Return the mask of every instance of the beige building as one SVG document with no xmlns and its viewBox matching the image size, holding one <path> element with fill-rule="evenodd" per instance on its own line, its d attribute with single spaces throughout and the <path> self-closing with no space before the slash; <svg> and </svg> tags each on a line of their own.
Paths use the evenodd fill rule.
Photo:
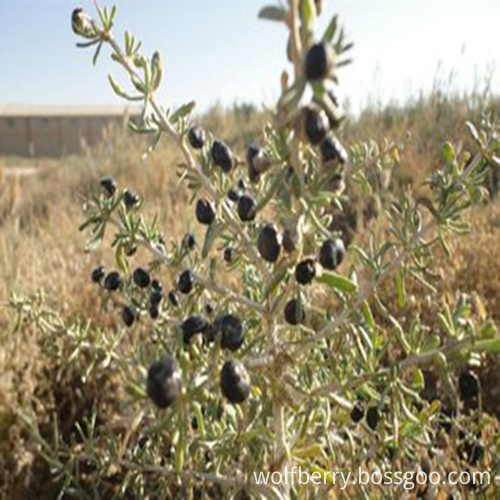
<svg viewBox="0 0 500 500">
<path fill-rule="evenodd" d="M 0 156 L 12 155 L 26 157 L 57 157 L 79 152 L 84 145 L 91 146 L 96 144 L 101 138 L 104 130 L 112 124 L 123 124 L 125 120 L 134 110 L 128 107 L 118 106 L 68 106 L 12 105 L 0 105 Z"/>
</svg>

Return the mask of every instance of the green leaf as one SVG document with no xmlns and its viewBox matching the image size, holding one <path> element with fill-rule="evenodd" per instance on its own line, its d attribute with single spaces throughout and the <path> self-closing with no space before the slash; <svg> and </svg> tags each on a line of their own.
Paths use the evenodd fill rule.
<svg viewBox="0 0 500 500">
<path fill-rule="evenodd" d="M 317 278 L 318 282 L 325 284 L 334 289 L 340 292 L 349 294 L 357 291 L 358 287 L 356 283 L 346 277 L 336 273 L 328 271 L 323 271 Z"/>
<path fill-rule="evenodd" d="M 190 114 L 196 105 L 196 101 L 189 101 L 191 102 L 185 104 L 181 106 L 170 116 L 169 121 L 173 124 L 177 123 L 179 120 L 185 117 Z"/>
<path fill-rule="evenodd" d="M 496 338 L 494 339 L 482 340 L 474 344 L 473 345 L 473 350 L 477 352 L 486 352 L 492 354 L 500 354 L 500 338 Z"/>
<path fill-rule="evenodd" d="M 404 276 L 405 272 L 404 267 L 400 266 L 396 273 L 396 289 L 398 306 L 401 308 L 404 308 L 406 304 L 406 294 L 404 280 Z"/>
<path fill-rule="evenodd" d="M 283 22 L 286 20 L 286 16 L 287 12 L 285 8 L 278 6 L 265 6 L 259 11 L 258 16 L 259 19 L 270 20 L 272 21 Z"/>
<path fill-rule="evenodd" d="M 446 162 L 450 164 L 454 162 L 456 158 L 456 154 L 453 145 L 449 142 L 445 142 L 443 146 L 442 151 L 443 157 Z"/>
<path fill-rule="evenodd" d="M 365 320 L 373 332 L 376 328 L 376 324 L 370 307 L 368 302 L 366 300 L 364 301 L 363 302 L 363 313 Z"/>
<path fill-rule="evenodd" d="M 206 232 L 205 238 L 202 251 L 202 258 L 204 259 L 208 256 L 217 236 L 219 231 L 218 232 L 219 227 L 216 223 L 212 223 L 208 228 Z"/>
<path fill-rule="evenodd" d="M 335 15 L 330 22 L 323 35 L 322 40 L 325 43 L 331 43 L 336 33 L 338 24 L 338 17 L 339 16 Z"/>
</svg>

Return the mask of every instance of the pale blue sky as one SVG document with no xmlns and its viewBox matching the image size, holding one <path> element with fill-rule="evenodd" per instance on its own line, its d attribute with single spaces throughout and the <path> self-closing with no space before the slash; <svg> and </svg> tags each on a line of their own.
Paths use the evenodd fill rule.
<svg viewBox="0 0 500 500">
<path fill-rule="evenodd" d="M 403 99 L 416 90 L 429 89 L 434 81 L 438 65 L 442 62 L 441 77 L 455 69 L 455 85 L 461 88 L 471 88 L 478 77 L 493 69 L 493 85 L 499 91 L 500 52 L 497 34 L 500 15 L 500 0 L 326 0 L 326 18 L 337 11 L 349 36 L 356 44 L 353 52 L 354 64 L 342 71 L 340 93 L 351 100 L 355 111 L 370 98 Z M 217 100 L 226 105 L 236 101 L 271 102 L 278 94 L 280 72 L 286 64 L 284 50 L 286 41 L 285 28 L 278 24 L 256 20 L 259 9 L 270 1 L 254 0 L 118 0 L 117 32 L 121 35 L 125 28 L 141 37 L 149 54 L 157 48 L 162 51 L 166 66 L 163 93 L 172 104 L 194 99 L 202 110 Z M 118 103 L 106 83 L 106 75 L 114 66 L 102 58 L 95 69 L 91 64 L 91 52 L 75 49 L 75 39 L 70 28 L 70 16 L 74 3 L 68 0 L 0 0 L 0 102 L 43 103 Z M 77 4 L 94 13 L 91 0 L 77 0 Z"/>
</svg>

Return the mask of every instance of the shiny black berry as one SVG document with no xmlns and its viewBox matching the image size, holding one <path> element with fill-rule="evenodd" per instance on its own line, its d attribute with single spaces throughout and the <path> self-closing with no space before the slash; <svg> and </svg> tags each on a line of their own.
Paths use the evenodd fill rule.
<svg viewBox="0 0 500 500">
<path fill-rule="evenodd" d="M 343 165 L 348 162 L 348 156 L 347 152 L 343 146 L 337 138 L 332 135 L 328 135 L 321 143 L 320 150 L 321 148 L 322 159 L 324 163 L 330 162 L 334 162 Z"/>
<path fill-rule="evenodd" d="M 220 384 L 223 395 L 232 403 L 239 404 L 244 402 L 248 397 L 250 393 L 250 383 L 248 374 L 242 363 L 236 360 L 228 360 L 224 364 L 220 374 Z"/>
<path fill-rule="evenodd" d="M 134 191 L 127 189 L 123 192 L 123 201 L 127 209 L 131 209 L 135 207 L 140 201 L 140 197 Z"/>
<path fill-rule="evenodd" d="M 466 371 L 460 374 L 459 381 L 459 386 L 461 398 L 465 401 L 469 401 L 478 397 L 479 393 L 479 381 L 477 377 L 472 371 Z"/>
<path fill-rule="evenodd" d="M 150 276 L 148 272 L 144 269 L 140 267 L 139 267 L 134 270 L 133 275 L 133 280 L 136 285 L 140 288 L 147 288 L 150 284 Z"/>
<path fill-rule="evenodd" d="M 188 140 L 192 148 L 196 149 L 200 149 L 204 147 L 205 141 L 205 132 L 201 127 L 197 126 L 192 126 L 188 132 Z"/>
<path fill-rule="evenodd" d="M 225 248 L 223 253 L 223 257 L 226 263 L 230 264 L 233 262 L 234 258 L 234 250 L 232 247 L 229 247 Z"/>
<path fill-rule="evenodd" d="M 363 419 L 364 415 L 364 408 L 361 402 L 357 401 L 359 402 L 356 402 L 351 411 L 350 416 L 351 420 L 355 423 L 358 423 Z"/>
<path fill-rule="evenodd" d="M 304 285 L 310 284 L 315 277 L 316 273 L 315 263 L 313 259 L 305 259 L 299 263 L 296 267 L 295 272 L 295 276 L 298 283 Z"/>
<path fill-rule="evenodd" d="M 248 174 L 250 182 L 255 183 L 259 181 L 260 177 L 260 173 L 255 163 L 256 158 L 260 155 L 261 149 L 258 145 L 253 144 L 248 147 L 246 156 L 248 168 Z"/>
<path fill-rule="evenodd" d="M 366 413 L 366 421 L 368 425 L 372 430 L 376 430 L 378 424 L 379 418 L 379 414 L 378 410 L 376 406 L 369 407 Z"/>
<path fill-rule="evenodd" d="M 193 250 L 196 245 L 196 238 L 194 234 L 192 233 L 186 233 L 183 239 L 183 246 L 189 250 Z"/>
<path fill-rule="evenodd" d="M 152 288 L 150 296 L 150 304 L 158 306 L 161 302 L 163 299 L 163 290 L 159 289 Z"/>
<path fill-rule="evenodd" d="M 228 192 L 227 196 L 229 200 L 233 202 L 237 202 L 239 200 L 240 196 L 237 190 L 233 188 L 231 188 Z"/>
<path fill-rule="evenodd" d="M 105 275 L 105 270 L 103 266 L 98 266 L 92 270 L 91 277 L 92 282 L 97 284 L 101 282 Z"/>
<path fill-rule="evenodd" d="M 199 223 L 206 225 L 210 225 L 215 219 L 216 214 L 214 205 L 206 199 L 201 199 L 197 201 L 196 208 L 196 217 Z"/>
<path fill-rule="evenodd" d="M 197 334 L 202 334 L 208 329 L 209 325 L 206 319 L 200 316 L 195 315 L 188 318 L 182 323 L 181 327 L 183 335 L 183 341 L 187 346 L 190 342 L 192 337 Z"/>
<path fill-rule="evenodd" d="M 178 397 L 180 393 L 182 385 L 181 376 L 175 359 L 168 355 L 151 365 L 148 371 L 147 382 L 147 394 L 156 406 L 162 409 L 169 407 Z"/>
<path fill-rule="evenodd" d="M 194 276 L 192 272 L 188 269 L 181 273 L 178 280 L 178 288 L 181 293 L 185 294 L 189 294 L 191 291 L 193 287 L 194 283 Z"/>
<path fill-rule="evenodd" d="M 117 183 L 114 178 L 108 176 L 103 178 L 102 178 L 100 182 L 100 185 L 102 189 L 108 197 L 112 197 L 115 193 L 118 187 Z"/>
<path fill-rule="evenodd" d="M 153 303 L 151 302 L 149 306 L 149 314 L 152 320 L 153 319 L 154 320 L 158 318 L 160 313 L 159 306 L 157 303 Z"/>
<path fill-rule="evenodd" d="M 257 244 L 258 250 L 262 258 L 268 262 L 275 263 L 279 257 L 281 250 L 281 239 L 274 224 L 270 223 L 265 225 L 261 230 L 259 235 Z"/>
<path fill-rule="evenodd" d="M 308 107 L 305 109 L 304 124 L 305 132 L 309 142 L 313 145 L 317 145 L 321 143 L 326 136 L 328 129 L 328 121 L 325 113 L 321 109 L 314 107 Z"/>
<path fill-rule="evenodd" d="M 123 321 L 127 327 L 131 327 L 133 324 L 136 318 L 136 314 L 134 308 L 130 306 L 125 306 L 122 311 L 122 317 Z"/>
<path fill-rule="evenodd" d="M 115 271 L 114 271 L 107 274 L 104 280 L 104 288 L 109 291 L 116 291 L 120 286 L 121 282 L 121 278 L 119 273 Z"/>
<path fill-rule="evenodd" d="M 319 261 L 322 267 L 329 270 L 335 270 L 341 263 L 345 255 L 345 247 L 343 241 L 339 238 L 335 239 L 329 239 L 324 242 L 320 250 L 319 255 Z"/>
<path fill-rule="evenodd" d="M 323 43 L 319 43 L 312 46 L 307 53 L 305 61 L 305 70 L 306 78 L 310 81 L 314 81 L 323 79 L 327 77 L 331 70 L 333 65 L 333 49 L 328 45 Z"/>
<path fill-rule="evenodd" d="M 232 169 L 234 165 L 234 159 L 231 151 L 227 145 L 223 142 L 217 140 L 213 142 L 212 149 L 212 157 L 214 164 L 220 167 L 224 172 L 229 173 Z"/>
<path fill-rule="evenodd" d="M 257 204 L 254 198 L 249 195 L 244 195 L 239 199 L 237 208 L 239 217 L 242 221 L 247 222 L 252 221 L 255 219 L 257 211 Z"/>
<path fill-rule="evenodd" d="M 221 346 L 232 351 L 235 351 L 239 349 L 243 343 L 244 339 L 244 331 L 242 321 L 236 316 L 231 314 L 228 314 L 216 319 L 216 332 L 220 330 L 221 336 Z"/>
<path fill-rule="evenodd" d="M 293 325 L 297 325 L 301 323 L 305 320 L 305 313 L 303 308 L 300 303 L 297 299 L 292 299 L 287 302 L 284 310 L 284 314 L 285 320 L 288 324 Z"/>
<path fill-rule="evenodd" d="M 167 299 L 168 297 L 168 301 L 172 306 L 177 307 L 179 306 L 178 298 L 177 297 L 173 291 L 170 291 L 168 294 Z"/>
</svg>

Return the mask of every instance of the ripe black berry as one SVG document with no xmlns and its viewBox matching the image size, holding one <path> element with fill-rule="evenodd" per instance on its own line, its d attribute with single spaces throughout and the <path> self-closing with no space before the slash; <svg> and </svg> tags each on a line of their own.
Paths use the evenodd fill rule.
<svg viewBox="0 0 500 500">
<path fill-rule="evenodd" d="M 194 283 L 194 276 L 192 272 L 188 269 L 181 273 L 178 280 L 178 289 L 184 294 L 189 294 L 191 291 L 193 287 Z"/>
<path fill-rule="evenodd" d="M 232 247 L 228 247 L 224 249 L 223 256 L 225 261 L 229 264 L 230 264 L 233 262 L 234 256 L 234 251 Z"/>
<path fill-rule="evenodd" d="M 115 271 L 114 271 L 107 274 L 104 280 L 104 288 L 109 291 L 113 291 L 117 290 L 120 286 L 121 282 L 121 278 L 119 273 Z"/>
<path fill-rule="evenodd" d="M 321 143 L 321 150 L 322 158 L 324 163 L 331 162 L 337 162 L 343 165 L 348 161 L 348 155 L 345 149 L 338 139 L 332 135 L 328 135 Z"/>
<path fill-rule="evenodd" d="M 136 285 L 140 288 L 146 288 L 149 286 L 151 279 L 150 281 L 150 276 L 148 272 L 144 269 L 140 267 L 139 267 L 134 270 L 133 275 L 133 280 Z"/>
<path fill-rule="evenodd" d="M 154 320 L 158 318 L 159 316 L 159 305 L 156 303 L 151 302 L 149 306 L 149 314 L 152 320 L 153 319 Z"/>
<path fill-rule="evenodd" d="M 183 334 L 183 339 L 185 344 L 188 345 L 194 335 L 203 333 L 209 328 L 209 324 L 204 318 L 200 316 L 195 315 L 188 318 L 182 323 L 181 327 Z"/>
<path fill-rule="evenodd" d="M 152 287 L 150 298 L 150 304 L 153 305 L 159 305 L 163 299 L 163 293 L 162 289 L 160 289 Z"/>
<path fill-rule="evenodd" d="M 260 153 L 261 149 L 258 145 L 253 144 L 248 147 L 246 156 L 248 168 L 248 174 L 250 182 L 255 183 L 259 181 L 260 177 L 260 173 L 255 164 L 255 160 Z"/>
<path fill-rule="evenodd" d="M 324 242 L 320 250 L 319 255 L 319 261 L 322 267 L 329 270 L 335 270 L 339 266 L 343 259 L 345 255 L 345 247 L 343 241 L 339 238 L 335 239 L 329 239 Z"/>
<path fill-rule="evenodd" d="M 330 45 L 319 43 L 312 46 L 307 53 L 305 61 L 305 73 L 308 80 L 313 81 L 323 79 L 329 75 L 333 65 L 333 51 Z"/>
<path fill-rule="evenodd" d="M 229 173 L 232 169 L 234 165 L 234 161 L 233 156 L 230 149 L 224 142 L 217 140 L 213 142 L 212 149 L 212 158 L 215 164 L 221 168 L 224 172 Z"/>
<path fill-rule="evenodd" d="M 175 359 L 168 355 L 153 364 L 149 368 L 147 380 L 147 393 L 155 405 L 163 410 L 168 407 L 178 398 L 182 384 L 180 373 Z"/>
<path fill-rule="evenodd" d="M 196 149 L 200 149 L 204 147 L 205 141 L 205 132 L 201 127 L 197 126 L 192 126 L 188 132 L 188 140 L 192 148 Z"/>
<path fill-rule="evenodd" d="M 105 271 L 103 266 L 98 266 L 92 270 L 91 277 L 92 282 L 97 284 L 101 282 L 105 275 Z"/>
<path fill-rule="evenodd" d="M 472 371 L 466 371 L 461 374 L 459 378 L 459 382 L 460 394 L 463 400 L 467 401 L 471 400 L 475 398 L 479 395 L 479 381 L 477 377 Z"/>
<path fill-rule="evenodd" d="M 250 393 L 250 386 L 248 374 L 242 363 L 236 360 L 228 360 L 224 364 L 220 374 L 220 384 L 223 395 L 232 403 L 238 404 L 244 402 L 248 397 Z"/>
<path fill-rule="evenodd" d="M 215 323 L 215 332 L 220 331 L 221 333 L 221 346 L 232 351 L 238 350 L 241 346 L 244 340 L 244 332 L 241 320 L 237 317 L 231 314 L 227 314 L 217 319 Z"/>
<path fill-rule="evenodd" d="M 178 307 L 179 304 L 178 299 L 174 292 L 172 291 L 171 290 L 168 294 L 168 297 L 167 297 L 170 304 L 175 307 Z"/>
<path fill-rule="evenodd" d="M 302 307 L 297 299 L 292 299 L 287 302 L 285 307 L 284 312 L 285 321 L 291 325 L 297 325 L 303 322 L 305 318 L 305 313 Z"/>
<path fill-rule="evenodd" d="M 100 184 L 101 188 L 103 189 L 107 196 L 112 197 L 115 193 L 117 189 L 118 186 L 116 181 L 112 177 L 108 176 L 101 179 Z"/>
<path fill-rule="evenodd" d="M 228 192 L 227 196 L 231 202 L 236 202 L 239 200 L 240 196 L 237 190 L 233 188 L 231 188 Z"/>
<path fill-rule="evenodd" d="M 131 327 L 133 324 L 135 320 L 136 316 L 135 310 L 130 306 L 125 306 L 122 311 L 122 318 L 124 322 L 127 327 Z"/>
<path fill-rule="evenodd" d="M 302 261 L 296 266 L 295 272 L 295 276 L 298 283 L 304 285 L 310 284 L 314 278 L 316 273 L 315 264 L 314 260 L 309 258 Z"/>
<path fill-rule="evenodd" d="M 257 211 L 257 204 L 254 198 L 249 195 L 244 195 L 239 199 L 237 208 L 239 217 L 240 217 L 241 221 L 252 221 L 255 219 Z"/>
<path fill-rule="evenodd" d="M 364 416 L 364 409 L 362 403 L 358 401 L 355 404 L 351 411 L 350 415 L 351 419 L 354 423 L 357 423 L 361 421 Z"/>
<path fill-rule="evenodd" d="M 199 223 L 206 225 L 210 225 L 215 219 L 216 214 L 214 206 L 211 202 L 206 199 L 199 199 L 196 205 L 196 217 Z"/>
<path fill-rule="evenodd" d="M 305 132 L 308 139 L 311 144 L 314 145 L 320 144 L 326 136 L 328 129 L 328 123 L 326 115 L 322 110 L 315 107 L 307 107 L 305 110 L 304 122 Z"/>
<path fill-rule="evenodd" d="M 372 430 L 376 430 L 377 425 L 379 420 L 379 414 L 378 410 L 376 406 L 369 407 L 366 413 L 366 421 L 368 425 Z"/>
<path fill-rule="evenodd" d="M 276 228 L 275 224 L 266 224 L 262 229 L 259 235 L 257 244 L 259 253 L 265 261 L 273 263 L 276 262 L 280 254 L 281 248 L 280 237 Z"/>
<path fill-rule="evenodd" d="M 186 233 L 183 239 L 183 246 L 189 250 L 191 250 L 195 247 L 196 243 L 196 238 L 194 234 L 192 233 Z"/>
<path fill-rule="evenodd" d="M 209 303 L 208 302 L 205 306 L 205 311 L 207 315 L 209 315 L 213 314 L 214 310 L 213 306 Z"/>
<path fill-rule="evenodd" d="M 123 200 L 127 209 L 130 209 L 137 205 L 140 201 L 140 197 L 134 191 L 127 189 L 123 192 Z"/>
</svg>

